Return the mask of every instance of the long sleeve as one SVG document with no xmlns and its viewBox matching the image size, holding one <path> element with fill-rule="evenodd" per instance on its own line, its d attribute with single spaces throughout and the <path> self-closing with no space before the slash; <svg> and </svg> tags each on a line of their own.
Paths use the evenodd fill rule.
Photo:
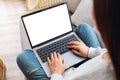
<svg viewBox="0 0 120 80">
<path fill-rule="evenodd" d="M 59 74 L 53 74 L 52 73 L 51 78 L 50 80 L 64 80 L 63 76 Z"/>
<path fill-rule="evenodd" d="M 93 58 L 103 53 L 107 52 L 107 49 L 103 48 L 105 49 L 99 48 L 94 48 L 90 47 L 89 49 L 88 56 L 89 58 Z"/>
</svg>

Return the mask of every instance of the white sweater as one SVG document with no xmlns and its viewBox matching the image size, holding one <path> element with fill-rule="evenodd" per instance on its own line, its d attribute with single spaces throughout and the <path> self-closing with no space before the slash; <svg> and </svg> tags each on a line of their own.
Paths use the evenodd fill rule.
<svg viewBox="0 0 120 80">
<path fill-rule="evenodd" d="M 70 68 L 69 70 L 65 71 L 64 75 L 54 74 L 51 75 L 51 79 L 49 80 L 116 80 L 115 74 L 113 66 L 111 62 L 107 61 L 102 58 L 103 54 L 107 51 L 106 49 L 96 48 L 90 48 L 89 50 L 88 57 L 91 58 L 93 58 L 89 60 L 81 65 L 77 68 Z"/>
</svg>

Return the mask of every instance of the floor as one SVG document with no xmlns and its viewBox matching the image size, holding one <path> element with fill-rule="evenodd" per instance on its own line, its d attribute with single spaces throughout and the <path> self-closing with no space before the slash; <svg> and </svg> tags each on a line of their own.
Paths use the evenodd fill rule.
<svg viewBox="0 0 120 80">
<path fill-rule="evenodd" d="M 0 0 L 0 57 L 4 62 L 4 63 L 6 66 L 6 80 L 24 80 L 24 77 L 22 73 L 18 67 L 16 63 L 16 58 L 18 54 L 22 51 L 20 38 L 20 34 L 19 23 L 20 15 L 24 13 L 26 11 L 25 0 Z"/>
</svg>

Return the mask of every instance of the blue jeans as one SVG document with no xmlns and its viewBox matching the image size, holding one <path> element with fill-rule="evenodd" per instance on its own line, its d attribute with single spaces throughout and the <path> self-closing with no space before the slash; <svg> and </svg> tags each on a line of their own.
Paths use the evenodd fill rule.
<svg viewBox="0 0 120 80">
<path fill-rule="evenodd" d="M 32 50 L 26 50 L 24 51 L 20 54 L 17 56 L 17 63 L 19 67 L 24 74 L 27 78 L 27 79 L 32 80 L 49 80 L 49 79 L 46 75 L 42 67 L 41 68 L 41 64 L 39 63 Z M 96 35 L 92 28 L 87 24 L 82 24 L 78 26 L 75 30 L 75 32 L 79 37 L 87 46 L 92 47 L 100 47 L 100 45 Z M 34 72 L 31 72 L 32 71 Z"/>
</svg>

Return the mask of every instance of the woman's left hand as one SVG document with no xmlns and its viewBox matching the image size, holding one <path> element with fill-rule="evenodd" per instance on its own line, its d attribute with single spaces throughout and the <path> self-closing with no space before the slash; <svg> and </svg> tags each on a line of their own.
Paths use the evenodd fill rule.
<svg viewBox="0 0 120 80">
<path fill-rule="evenodd" d="M 63 60 L 62 59 L 59 53 L 53 52 L 55 53 L 51 53 L 51 57 L 49 58 L 50 57 L 47 58 L 48 64 L 50 68 L 51 74 L 63 74 L 65 70 L 65 61 Z"/>
</svg>

